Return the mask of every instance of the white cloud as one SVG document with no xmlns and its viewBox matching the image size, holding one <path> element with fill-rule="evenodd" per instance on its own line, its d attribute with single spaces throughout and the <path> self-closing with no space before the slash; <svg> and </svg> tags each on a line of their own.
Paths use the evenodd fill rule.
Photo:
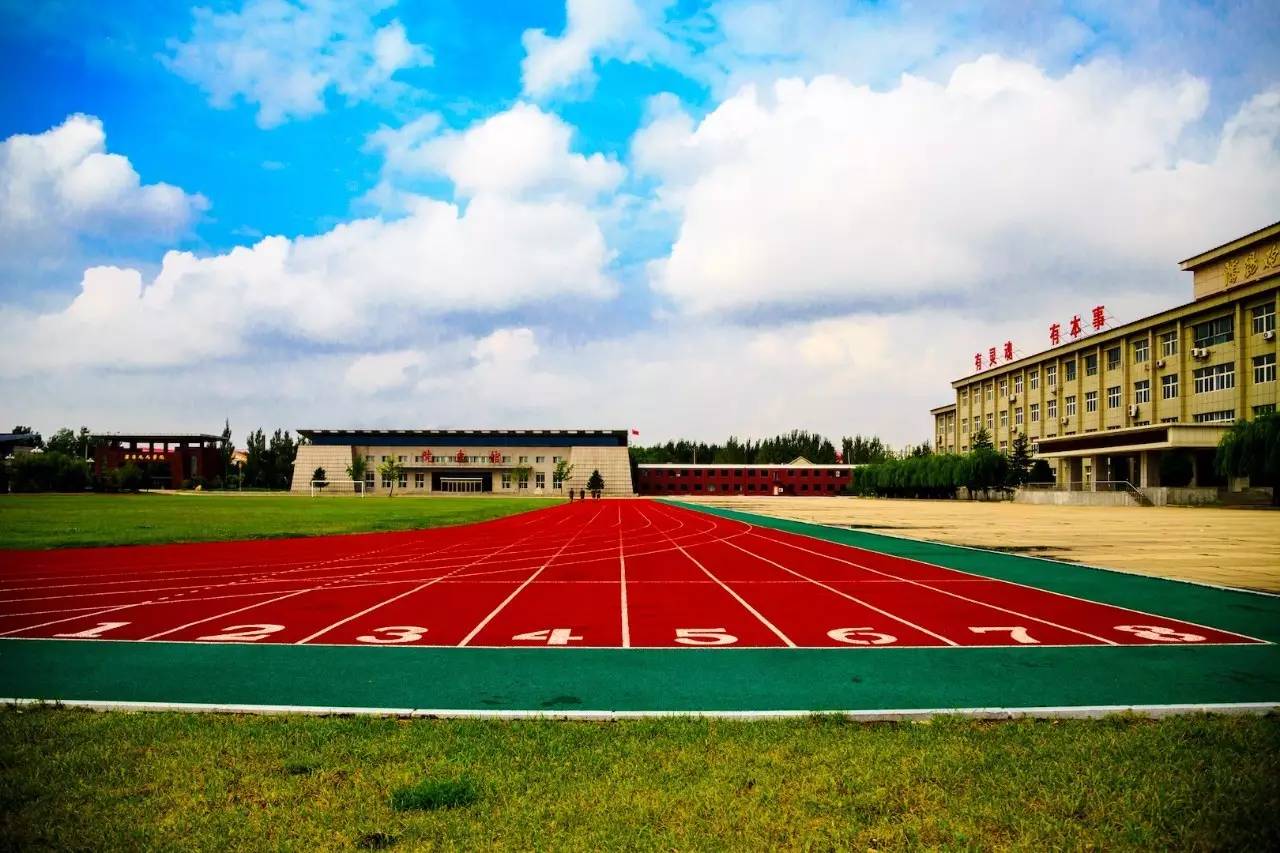
<svg viewBox="0 0 1280 853">
<path fill-rule="evenodd" d="M 103 123 L 96 117 L 77 114 L 41 134 L 16 134 L 0 142 L 0 250 L 7 264 L 34 263 L 74 247 L 80 236 L 126 240 L 163 241 L 180 237 L 209 205 L 205 198 L 166 183 L 144 184 L 126 157 L 107 152 Z"/>
<path fill-rule="evenodd" d="M 672 53 L 671 44 L 659 29 L 665 3 L 657 2 L 642 3 L 637 0 L 566 0 L 566 25 L 561 36 L 550 36 L 542 29 L 527 29 L 521 37 L 527 54 L 521 64 L 524 93 L 535 98 L 542 98 L 567 90 L 589 88 L 594 80 L 594 62 L 612 59 L 638 63 Z"/>
<path fill-rule="evenodd" d="M 359 356 L 348 366 L 344 374 L 344 385 L 353 390 L 373 394 L 402 387 L 408 383 L 412 374 L 428 362 L 427 354 L 419 350 L 408 349 L 381 353 L 372 353 Z"/>
<path fill-rule="evenodd" d="M 360 0 L 351 3 L 322 0 L 295 3 L 291 0 L 247 0 L 239 11 L 219 13 L 203 8 L 195 9 L 192 33 L 188 41 L 171 40 L 165 62 L 175 73 L 205 89 L 215 107 L 227 108 L 238 98 L 258 106 L 257 123 L 265 128 L 325 111 L 325 95 L 331 88 L 350 102 L 392 99 L 404 93 L 405 86 L 392 78 L 400 70 L 432 65 L 432 56 L 423 46 L 409 42 L 404 26 L 396 19 L 378 27 L 373 20 L 396 0 Z"/>
<path fill-rule="evenodd" d="M 1180 137 L 1207 107 L 1207 86 L 1193 78 L 1135 80 L 1119 66 L 1096 62 L 1054 79 L 1031 65 L 990 56 L 959 66 L 943 85 L 906 75 L 895 89 L 880 93 L 836 77 L 780 81 L 764 91 L 748 86 L 697 123 L 662 101 L 632 146 L 636 167 L 661 179 L 660 196 L 683 216 L 670 256 L 651 265 L 652 286 L 688 312 L 756 310 L 777 304 L 853 306 L 940 296 L 963 297 L 981 286 L 986 300 L 1026 296 L 1102 274 L 1109 290 L 1166 281 L 1177 257 L 1272 221 L 1280 185 L 1280 88 L 1255 97 L 1225 126 L 1210 158 L 1197 162 L 1179 156 Z M 1120 271 L 1137 276 L 1138 282 L 1113 280 Z"/>
<path fill-rule="evenodd" d="M 538 345 L 533 331 L 527 327 L 498 329 L 476 342 L 472 350 L 473 357 L 479 361 L 493 363 L 504 363 L 508 364 L 526 362 L 533 358 L 538 352 Z"/>
<path fill-rule="evenodd" d="M 0 337 L 9 351 L 0 370 L 18 375 L 52 369 L 96 365 L 131 367 L 181 364 L 200 359 L 227 357 L 244 351 L 253 338 L 281 337 L 342 344 L 390 329 L 401 335 L 412 320 L 456 313 L 481 314 L 502 311 L 567 296 L 597 300 L 612 294 L 616 286 L 605 271 L 610 255 L 594 216 L 581 206 L 553 200 L 536 204 L 491 196 L 472 200 L 464 213 L 453 205 L 418 197 L 407 217 L 390 221 L 377 218 L 351 221 L 314 237 L 268 237 L 254 245 L 204 259 L 187 252 L 168 252 L 155 279 L 145 284 L 138 270 L 101 267 L 86 271 L 78 297 L 63 311 L 38 315 L 10 310 L 0 317 Z"/>
<path fill-rule="evenodd" d="M 445 176 L 453 183 L 457 197 L 472 198 L 489 194 L 507 197 L 563 197 L 590 200 L 615 188 L 626 175 L 623 166 L 597 152 L 588 156 L 571 152 L 572 128 L 557 116 L 528 103 L 520 103 L 460 131 L 441 131 L 438 116 L 425 115 L 397 129 L 383 128 L 370 135 L 367 147 L 384 153 L 384 177 L 392 181 L 402 177 Z"/>
</svg>

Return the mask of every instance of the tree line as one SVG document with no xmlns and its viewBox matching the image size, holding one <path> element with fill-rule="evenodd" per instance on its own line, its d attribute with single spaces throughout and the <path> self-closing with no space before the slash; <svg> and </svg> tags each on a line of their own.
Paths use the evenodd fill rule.
<svg viewBox="0 0 1280 853">
<path fill-rule="evenodd" d="M 1010 489 L 1029 482 L 1048 482 L 1053 480 L 1051 469 L 1044 460 L 1033 460 L 1029 438 L 1023 433 L 1016 437 L 1008 454 L 995 450 L 988 431 L 983 427 L 974 435 L 973 450 L 965 454 L 939 454 L 930 452 L 928 445 L 920 445 L 903 457 L 884 460 L 859 469 L 854 478 L 854 490 L 860 494 L 890 497 L 921 498 L 954 498 L 961 487 L 966 488 L 971 496 Z"/>
<path fill-rule="evenodd" d="M 847 464 L 867 464 L 895 457 L 896 453 L 878 437 L 848 436 L 841 438 L 838 451 L 836 444 L 823 435 L 802 430 L 793 430 L 788 433 L 756 440 L 731 436 L 721 444 L 681 439 L 651 446 L 630 446 L 630 453 L 633 464 L 691 464 L 698 462 L 709 464 L 771 464 L 788 463 L 800 455 L 817 464 L 834 464 L 841 461 Z"/>
</svg>

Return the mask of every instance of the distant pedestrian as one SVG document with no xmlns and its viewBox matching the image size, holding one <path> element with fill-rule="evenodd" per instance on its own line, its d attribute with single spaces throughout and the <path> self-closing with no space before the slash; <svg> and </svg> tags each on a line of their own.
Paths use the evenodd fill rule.
<svg viewBox="0 0 1280 853">
<path fill-rule="evenodd" d="M 570 489 L 568 492 L 568 496 L 569 502 L 573 502 L 574 498 L 574 490 Z"/>
</svg>

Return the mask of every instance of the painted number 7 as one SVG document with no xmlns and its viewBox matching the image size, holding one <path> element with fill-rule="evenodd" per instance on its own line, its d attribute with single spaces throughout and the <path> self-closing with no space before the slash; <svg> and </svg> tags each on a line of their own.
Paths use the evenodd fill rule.
<svg viewBox="0 0 1280 853">
<path fill-rule="evenodd" d="M 992 632 L 1009 632 L 1011 639 L 1021 644 L 1038 644 L 1039 641 L 1031 637 L 1025 627 L 1019 626 L 991 626 L 987 627 L 970 627 L 969 630 L 976 634 L 984 634 Z"/>
</svg>

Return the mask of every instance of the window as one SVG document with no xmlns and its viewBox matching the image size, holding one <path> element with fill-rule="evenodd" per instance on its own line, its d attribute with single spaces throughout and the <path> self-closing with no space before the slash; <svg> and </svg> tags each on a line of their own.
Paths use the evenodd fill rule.
<svg viewBox="0 0 1280 853">
<path fill-rule="evenodd" d="M 1255 384 L 1275 381 L 1277 376 L 1276 357 L 1276 353 L 1271 353 L 1266 355 L 1258 356 L 1253 358 L 1253 380 Z"/>
<path fill-rule="evenodd" d="M 1006 397 L 1008 393 L 1008 381 L 1006 377 L 999 380 L 999 395 L 1002 399 Z"/>
<path fill-rule="evenodd" d="M 1194 393 L 1198 394 L 1214 391 L 1227 390 L 1235 387 L 1234 363 L 1225 363 L 1195 370 L 1193 374 L 1194 378 Z"/>
<path fill-rule="evenodd" d="M 375 477 L 373 470 L 365 471 L 364 483 L 365 482 L 366 489 L 370 490 L 374 487 Z"/>
<path fill-rule="evenodd" d="M 1065 397 L 1064 408 L 1064 417 L 1071 417 L 1075 416 L 1077 412 L 1076 397 L 1074 395 Z"/>
<path fill-rule="evenodd" d="M 1045 368 L 1045 372 L 1046 384 L 1051 388 L 1056 386 L 1057 382 L 1057 365 L 1050 365 Z"/>
<path fill-rule="evenodd" d="M 407 461 L 407 456 L 405 455 L 399 455 L 397 459 L 398 462 L 403 463 Z"/>
<path fill-rule="evenodd" d="M 1276 413 L 1276 404 L 1272 404 L 1265 404 L 1253 407 L 1252 411 L 1255 418 L 1264 415 Z"/>
<path fill-rule="evenodd" d="M 1004 454 L 1007 451 L 1008 443 L 1007 441 L 1001 441 L 999 444 L 999 451 Z"/>
<path fill-rule="evenodd" d="M 1077 368 L 1075 360 L 1071 360 L 1064 362 L 1064 373 L 1065 381 L 1075 381 L 1077 377 Z"/>
<path fill-rule="evenodd" d="M 557 464 L 561 462 L 562 458 L 563 457 L 557 456 L 553 456 L 552 458 L 552 462 L 553 464 Z"/>
<path fill-rule="evenodd" d="M 512 482 L 512 475 L 509 473 L 501 473 L 501 488 L 508 490 L 511 488 Z"/>
<path fill-rule="evenodd" d="M 981 426 L 981 420 L 979 416 L 975 415 L 972 419 L 973 423 L 973 430 L 975 433 L 978 432 Z"/>
<path fill-rule="evenodd" d="M 968 399 L 968 389 L 962 389 L 959 393 L 959 401 L 960 405 L 967 405 Z"/>
<path fill-rule="evenodd" d="M 391 482 L 390 478 L 384 476 L 381 480 L 382 488 L 387 489 L 391 488 Z"/>
<path fill-rule="evenodd" d="M 1150 380 L 1140 380 L 1134 384 L 1134 403 L 1150 403 Z"/>
<path fill-rule="evenodd" d="M 1178 334 L 1176 330 L 1160 334 L 1161 356 L 1164 357 L 1176 355 L 1178 351 Z"/>
<path fill-rule="evenodd" d="M 369 454 L 365 456 L 366 462 L 367 462 L 371 463 L 375 461 L 375 459 L 374 455 L 370 454 Z"/>
<path fill-rule="evenodd" d="M 1017 407 L 1014 411 L 1014 423 L 1015 427 L 1021 427 L 1024 423 L 1024 412 L 1022 407 Z"/>
<path fill-rule="evenodd" d="M 992 413 L 986 413 L 986 426 L 989 431 L 994 428 L 994 417 Z"/>
<path fill-rule="evenodd" d="M 517 490 L 527 490 L 530 482 L 526 479 L 518 479 L 517 482 Z"/>
<path fill-rule="evenodd" d="M 1003 429 L 1008 427 L 1008 410 L 1001 410 L 999 414 L 1000 414 L 1000 427 Z"/>
<path fill-rule="evenodd" d="M 1134 363 L 1144 363 L 1148 361 L 1150 356 L 1150 346 L 1148 340 L 1144 339 L 1139 341 L 1134 342 L 1133 346 L 1134 358 Z"/>
<path fill-rule="evenodd" d="M 1213 344 L 1231 342 L 1234 338 L 1234 319 L 1230 314 L 1216 319 L 1193 325 L 1193 346 L 1197 348 L 1207 347 Z"/>
<path fill-rule="evenodd" d="M 1031 403 L 1029 407 L 1029 415 L 1031 424 L 1039 422 L 1039 403 Z"/>
<path fill-rule="evenodd" d="M 415 475 L 415 488 L 420 489 L 424 488 L 425 484 L 425 474 L 421 472 L 417 472 Z"/>
<path fill-rule="evenodd" d="M 540 464 L 545 464 L 545 457 L 540 455 L 535 457 L 535 463 Z"/>
<path fill-rule="evenodd" d="M 1255 306 L 1250 309 L 1251 315 L 1251 330 L 1253 334 L 1261 334 L 1268 331 L 1274 331 L 1276 327 L 1275 303 L 1267 303 L 1262 305 Z"/>
<path fill-rule="evenodd" d="M 1014 393 L 1019 394 L 1023 393 L 1023 378 L 1021 374 L 1019 374 L 1014 377 Z"/>
<path fill-rule="evenodd" d="M 1086 413 L 1092 413 L 1097 411 L 1098 405 L 1098 393 L 1095 391 L 1085 392 L 1085 409 Z"/>
<path fill-rule="evenodd" d="M 388 460 L 390 456 L 384 455 L 380 456 L 380 461 L 384 462 Z"/>
<path fill-rule="evenodd" d="M 1057 400 L 1051 399 L 1046 402 L 1046 418 L 1050 421 L 1055 420 L 1058 416 L 1058 411 Z"/>
<path fill-rule="evenodd" d="M 1093 376 L 1097 374 L 1098 370 L 1098 358 L 1096 354 L 1091 354 L 1084 357 L 1085 363 L 1085 372 L 1086 376 Z"/>
<path fill-rule="evenodd" d="M 1110 371 L 1120 369 L 1122 353 L 1120 347 L 1114 347 L 1106 350 L 1106 369 Z"/>
<path fill-rule="evenodd" d="M 969 423 L 969 419 L 961 419 L 961 431 L 966 434 L 968 433 Z"/>
<path fill-rule="evenodd" d="M 1107 389 L 1107 402 L 1108 408 L 1116 408 L 1120 406 L 1121 402 L 1121 386 L 1112 386 Z"/>
<path fill-rule="evenodd" d="M 535 475 L 535 488 L 540 489 L 544 489 L 546 484 L 546 476 L 544 472 L 537 472 Z"/>
<path fill-rule="evenodd" d="M 1222 410 L 1220 411 L 1208 412 L 1196 414 L 1192 417 L 1195 423 L 1216 423 L 1233 421 L 1235 418 L 1234 410 Z"/>
<path fill-rule="evenodd" d="M 523 464 L 528 463 L 528 456 L 523 455 L 518 457 L 518 463 Z"/>
<path fill-rule="evenodd" d="M 1028 376 L 1029 386 L 1030 390 L 1037 390 L 1039 386 L 1039 370 L 1030 370 Z"/>
<path fill-rule="evenodd" d="M 994 387 L 992 384 L 988 383 L 985 388 L 986 394 L 986 400 L 990 403 L 993 399 L 993 395 Z"/>
<path fill-rule="evenodd" d="M 399 475 L 397 481 L 398 487 L 403 489 L 407 487 L 407 472 L 402 471 Z"/>
</svg>

